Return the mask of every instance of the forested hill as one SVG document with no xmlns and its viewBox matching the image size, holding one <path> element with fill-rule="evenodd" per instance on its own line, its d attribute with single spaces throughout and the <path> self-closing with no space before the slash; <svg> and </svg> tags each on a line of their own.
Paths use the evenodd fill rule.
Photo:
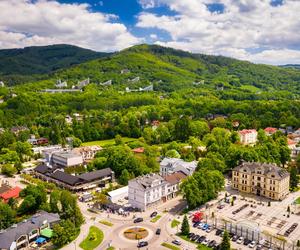
<svg viewBox="0 0 300 250">
<path fill-rule="evenodd" d="M 225 57 L 196 54 L 155 45 L 137 45 L 114 54 L 108 57 L 95 60 L 84 63 L 69 69 L 58 71 L 53 77 L 76 82 L 77 80 L 89 77 L 95 83 L 100 83 L 105 81 L 112 80 L 114 86 L 118 86 L 122 89 L 129 85 L 127 81 L 136 77 L 140 77 L 139 86 L 133 87 L 143 87 L 150 83 L 154 84 L 154 89 L 161 91 L 173 91 L 179 88 L 184 88 L 193 86 L 204 87 L 208 87 L 214 90 L 236 90 L 249 91 L 254 93 L 279 91 L 286 91 L 294 93 L 300 93 L 300 71 L 294 69 L 265 65 L 260 65 Z M 131 72 L 124 74 L 120 73 L 122 69 L 127 69 Z"/>
<path fill-rule="evenodd" d="M 33 47 L 22 50 L 6 50 L 0 51 L 0 72 L 26 75 L 33 78 L 30 82 L 35 84 L 30 86 L 36 90 L 47 87 L 53 87 L 57 79 L 66 80 L 70 86 L 75 85 L 78 81 L 89 77 L 92 83 L 99 84 L 112 79 L 113 88 L 124 91 L 126 87 L 137 88 L 154 85 L 154 90 L 170 92 L 180 89 L 194 87 L 210 90 L 228 98 L 247 93 L 257 96 L 267 93 L 273 97 L 275 92 L 290 98 L 294 95 L 300 93 L 300 71 L 296 69 L 265 65 L 260 65 L 221 56 L 196 54 L 155 45 L 143 45 L 134 46 L 114 54 L 99 53 L 67 45 L 58 45 L 42 47 Z M 28 82 L 30 78 L 23 82 L 10 75 L 0 80 L 9 80 L 11 85 Z M 37 81 L 36 73 L 51 73 L 43 77 L 44 81 Z M 139 77 L 139 81 L 131 82 L 135 77 Z M 126 72 L 121 73 L 126 68 Z"/>
<path fill-rule="evenodd" d="M 26 47 L 22 49 L 6 49 L 0 50 L 0 80 L 4 80 L 10 83 L 21 83 L 25 81 L 35 80 L 41 78 L 45 78 L 44 74 L 48 74 L 60 69 L 62 69 L 94 59 L 109 55 L 109 53 L 96 52 L 91 50 L 81 48 L 76 46 L 60 44 L 60 45 Z"/>
</svg>

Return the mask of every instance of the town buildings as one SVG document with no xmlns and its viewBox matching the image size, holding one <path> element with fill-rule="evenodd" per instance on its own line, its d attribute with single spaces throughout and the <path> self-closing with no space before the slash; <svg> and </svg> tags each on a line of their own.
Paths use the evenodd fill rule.
<svg viewBox="0 0 300 250">
<path fill-rule="evenodd" d="M 143 211 L 150 207 L 153 207 L 161 202 L 162 198 L 166 196 L 166 186 L 167 184 L 163 177 L 157 174 L 154 173 L 142 176 L 141 176 L 131 180 L 128 183 L 128 199 L 129 203 L 132 207 L 137 208 Z"/>
<path fill-rule="evenodd" d="M 65 172 L 61 169 L 59 167 L 43 165 L 40 165 L 34 169 L 34 175 L 39 178 L 45 181 L 54 183 L 58 186 L 69 190 L 75 192 L 82 191 L 99 187 L 105 188 L 110 182 L 114 181 L 114 172 L 109 168 L 102 169 L 78 175 L 72 175 Z"/>
<path fill-rule="evenodd" d="M 270 136 L 277 132 L 277 128 L 272 127 L 268 127 L 264 129 L 265 133 L 269 136 Z"/>
<path fill-rule="evenodd" d="M 168 200 L 176 197 L 179 191 L 179 185 L 182 180 L 188 176 L 184 173 L 180 171 L 164 177 L 158 174 L 154 174 L 154 173 L 138 177 L 129 181 L 128 186 L 128 201 L 131 206 L 140 209 L 142 212 L 149 208 L 157 205 Z"/>
<path fill-rule="evenodd" d="M 170 175 L 165 176 L 164 178 L 167 183 L 166 190 L 166 200 L 168 200 L 174 198 L 178 195 L 179 191 L 179 186 L 183 179 L 184 180 L 187 176 L 187 175 L 181 171 L 177 172 L 176 172 Z"/>
<path fill-rule="evenodd" d="M 17 224 L 12 225 L 11 227 L 0 231 L 0 250 L 14 250 L 22 248 L 28 247 L 30 243 L 36 240 L 40 236 L 49 236 L 49 231 L 52 232 L 52 230 L 50 231 L 54 224 L 59 223 L 60 219 L 58 214 L 50 213 L 43 211 L 41 211 L 36 214 L 32 216 L 32 217 Z"/>
<path fill-rule="evenodd" d="M 244 129 L 240 131 L 239 130 L 240 142 L 245 145 L 254 144 L 257 142 L 257 131 L 254 129 Z"/>
<path fill-rule="evenodd" d="M 239 192 L 250 193 L 255 194 L 259 196 L 263 196 L 275 200 L 283 200 L 289 193 L 289 188 L 290 176 L 288 172 L 284 169 L 277 166 L 273 164 L 250 162 L 242 162 L 241 164 L 232 170 L 232 188 L 241 191 Z"/>
<path fill-rule="evenodd" d="M 189 176 L 193 174 L 197 167 L 197 161 L 187 162 L 184 161 L 184 160 L 176 158 L 164 158 L 160 163 L 160 174 L 163 176 L 169 175 L 180 171 Z"/>
</svg>

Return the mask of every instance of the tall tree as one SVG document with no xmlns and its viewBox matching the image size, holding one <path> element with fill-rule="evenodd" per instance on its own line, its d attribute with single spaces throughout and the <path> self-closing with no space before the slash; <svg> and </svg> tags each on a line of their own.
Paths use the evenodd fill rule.
<svg viewBox="0 0 300 250">
<path fill-rule="evenodd" d="M 181 227 L 181 234 L 184 235 L 188 235 L 190 231 L 190 228 L 187 216 L 185 215 L 183 219 L 183 221 Z"/>
<path fill-rule="evenodd" d="M 224 250 L 230 250 L 230 241 L 228 232 L 225 230 L 224 233 L 221 245 L 221 248 L 219 249 Z"/>
<path fill-rule="evenodd" d="M 292 166 L 290 169 L 290 186 L 291 190 L 295 190 L 298 186 L 299 182 L 299 178 L 296 167 Z"/>
</svg>

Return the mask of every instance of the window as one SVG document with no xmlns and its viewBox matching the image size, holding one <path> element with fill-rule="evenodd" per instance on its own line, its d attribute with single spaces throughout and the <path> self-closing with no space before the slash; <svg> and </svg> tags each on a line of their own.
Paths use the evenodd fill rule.
<svg viewBox="0 0 300 250">
<path fill-rule="evenodd" d="M 257 180 L 260 181 L 261 179 L 261 177 L 257 177 Z"/>
</svg>

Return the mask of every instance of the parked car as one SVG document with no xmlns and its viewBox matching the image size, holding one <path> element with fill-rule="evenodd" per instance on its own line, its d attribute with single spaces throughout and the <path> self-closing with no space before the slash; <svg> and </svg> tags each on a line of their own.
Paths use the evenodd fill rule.
<svg viewBox="0 0 300 250">
<path fill-rule="evenodd" d="M 197 241 L 200 237 L 200 235 L 196 235 L 193 237 L 193 241 Z"/>
<path fill-rule="evenodd" d="M 194 236 L 196 234 L 192 233 L 189 233 L 188 236 L 188 238 L 190 238 Z"/>
<path fill-rule="evenodd" d="M 251 243 L 251 240 L 247 239 L 245 239 L 243 243 L 246 247 L 247 246 Z"/>
<path fill-rule="evenodd" d="M 156 235 L 160 235 L 161 233 L 161 229 L 159 227 L 156 231 Z"/>
<path fill-rule="evenodd" d="M 223 204 L 221 204 L 217 206 L 218 209 L 222 209 L 226 206 Z"/>
<path fill-rule="evenodd" d="M 250 248 L 254 248 L 256 244 L 256 243 L 257 242 L 253 241 L 247 246 Z"/>
<path fill-rule="evenodd" d="M 209 240 L 207 239 L 206 239 L 201 243 L 206 246 L 209 244 Z"/>
<path fill-rule="evenodd" d="M 217 244 L 215 240 L 213 240 L 209 242 L 208 247 L 214 248 Z"/>
<path fill-rule="evenodd" d="M 212 227 L 210 225 L 206 230 L 207 234 L 208 233 L 212 231 Z"/>
<path fill-rule="evenodd" d="M 143 222 L 143 218 L 137 218 L 132 222 L 137 223 Z"/>
<path fill-rule="evenodd" d="M 205 236 L 200 236 L 198 240 L 197 241 L 198 243 L 202 243 L 206 238 Z"/>
<path fill-rule="evenodd" d="M 200 222 L 197 222 L 193 224 L 193 227 L 198 227 L 200 224 Z"/>
<path fill-rule="evenodd" d="M 262 250 L 263 248 L 264 247 L 260 244 L 259 243 L 256 247 L 256 250 Z"/>
<path fill-rule="evenodd" d="M 236 235 L 234 235 L 231 240 L 234 242 L 236 242 L 237 241 L 239 237 Z"/>
<path fill-rule="evenodd" d="M 158 213 L 155 211 L 153 212 L 152 212 L 150 216 L 151 218 L 155 217 Z"/>
<path fill-rule="evenodd" d="M 137 246 L 138 248 L 148 246 L 148 242 L 146 241 L 142 241 L 140 242 L 139 242 Z"/>
<path fill-rule="evenodd" d="M 172 243 L 176 245 L 181 245 L 182 244 L 181 241 L 176 239 L 177 240 L 173 240 Z"/>
<path fill-rule="evenodd" d="M 222 234 L 223 230 L 219 229 L 217 229 L 215 234 L 218 236 Z"/>
<path fill-rule="evenodd" d="M 237 241 L 235 242 L 238 244 L 242 244 L 244 240 L 244 238 L 243 237 L 239 237 Z"/>
</svg>

